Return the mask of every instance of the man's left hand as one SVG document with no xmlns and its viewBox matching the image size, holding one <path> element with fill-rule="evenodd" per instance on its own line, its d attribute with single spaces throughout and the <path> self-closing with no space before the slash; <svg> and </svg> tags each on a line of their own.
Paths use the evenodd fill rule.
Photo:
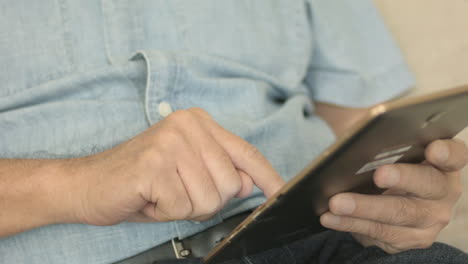
<svg viewBox="0 0 468 264">
<path fill-rule="evenodd" d="M 365 246 L 376 245 L 388 253 L 392 254 L 411 249 L 430 247 L 439 233 L 450 221 L 453 207 L 461 195 L 462 189 L 460 178 L 460 171 L 468 162 L 468 148 L 463 142 L 456 140 L 438 140 L 433 142 L 426 148 L 425 155 L 426 161 L 420 164 L 401 164 L 385 165 L 377 169 L 374 175 L 374 182 L 378 187 L 388 189 L 381 195 L 366 195 L 354 193 L 341 193 L 332 197 L 329 202 L 329 211 L 323 214 L 320 219 L 323 226 L 339 231 L 350 232 L 358 242 Z"/>
</svg>

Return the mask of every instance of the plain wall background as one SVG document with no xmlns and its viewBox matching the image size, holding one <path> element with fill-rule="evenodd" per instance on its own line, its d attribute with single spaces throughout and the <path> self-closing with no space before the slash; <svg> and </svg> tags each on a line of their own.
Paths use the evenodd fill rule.
<svg viewBox="0 0 468 264">
<path fill-rule="evenodd" d="M 461 85 L 468 84 L 468 0 L 374 0 L 381 12 L 389 28 L 393 33 L 417 79 L 416 87 L 409 96 L 435 91 Z M 468 167 L 463 172 L 464 193 L 454 211 L 454 216 L 452 221 L 446 229 L 439 235 L 439 241 L 447 243 L 468 252 Z M 458 136 L 468 143 L 468 129 L 466 129 Z"/>
</svg>

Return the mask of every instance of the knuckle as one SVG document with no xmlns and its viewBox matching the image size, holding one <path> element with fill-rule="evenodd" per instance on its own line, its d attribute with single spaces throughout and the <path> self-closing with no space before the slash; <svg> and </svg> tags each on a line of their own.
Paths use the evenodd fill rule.
<svg viewBox="0 0 468 264">
<path fill-rule="evenodd" d="M 222 201 L 226 201 L 230 199 L 238 193 L 242 187 L 242 183 L 240 177 L 236 177 L 233 175 L 229 175 L 220 181 L 221 186 L 219 186 L 219 191 L 221 198 Z"/>
<path fill-rule="evenodd" d="M 220 199 L 219 195 L 210 195 L 203 203 L 198 206 L 197 213 L 201 215 L 208 215 L 212 214 L 216 212 L 221 208 L 222 204 L 221 197 Z"/>
<path fill-rule="evenodd" d="M 184 125 L 190 124 L 194 119 L 195 118 L 194 113 L 188 110 L 182 109 L 183 110 L 178 110 L 174 112 L 167 117 L 166 118 L 167 122 Z"/>
<path fill-rule="evenodd" d="M 203 109 L 199 107 L 191 107 L 187 109 L 188 111 L 199 114 L 207 114 L 207 112 Z"/>
<path fill-rule="evenodd" d="M 158 146 L 166 146 L 171 145 L 175 143 L 180 142 L 180 139 L 184 137 L 183 136 L 181 132 L 177 129 L 172 127 L 167 127 L 164 129 L 159 131 L 156 135 L 156 142 Z"/>
<path fill-rule="evenodd" d="M 187 219 L 191 216 L 193 212 L 193 208 L 190 201 L 187 199 L 182 203 L 180 203 L 178 210 L 178 215 L 179 219 Z"/>
<path fill-rule="evenodd" d="M 170 217 L 175 220 L 180 220 L 189 219 L 192 214 L 192 208 L 190 204 L 177 204 L 177 207 L 170 213 Z"/>
<path fill-rule="evenodd" d="M 418 227 L 426 227 L 431 225 L 434 218 L 434 216 L 433 207 L 429 205 L 431 204 L 425 203 L 419 204 L 413 203 L 412 206 L 411 211 L 413 212 L 412 217 L 411 225 L 409 226 Z"/>
<path fill-rule="evenodd" d="M 424 203 L 413 204 L 414 210 L 413 220 L 408 226 L 419 228 L 427 229 L 433 226 L 437 225 L 441 225 L 444 221 L 450 221 L 445 218 L 450 218 L 450 214 L 448 217 L 444 210 L 439 210 L 430 202 L 422 202 Z"/>
<path fill-rule="evenodd" d="M 229 198 L 230 198 L 238 194 L 240 191 L 242 187 L 242 183 L 240 177 L 235 177 L 229 181 L 229 184 L 227 184 L 228 188 L 229 188 L 226 193 Z"/>
<path fill-rule="evenodd" d="M 369 237 L 370 237 L 377 240 L 388 240 L 389 233 L 383 224 L 376 222 L 368 226 L 368 232 L 367 230 Z"/>
<path fill-rule="evenodd" d="M 447 210 L 447 211 L 437 214 L 437 221 L 440 225 L 444 227 L 448 225 L 450 223 L 452 216 L 452 214 L 450 210 Z"/>
<path fill-rule="evenodd" d="M 210 114 L 208 112 L 201 108 L 197 107 L 192 107 L 186 110 L 200 117 L 207 118 L 211 118 Z"/>
<path fill-rule="evenodd" d="M 420 217 L 416 217 L 415 214 L 417 214 L 416 208 L 411 208 L 413 207 L 409 201 L 407 199 L 399 198 L 400 199 L 395 199 L 394 202 L 395 214 L 393 214 L 393 219 L 391 219 L 391 222 L 396 224 L 399 225 L 407 225 L 411 224 L 411 222 L 418 219 Z"/>
<path fill-rule="evenodd" d="M 434 212 L 433 207 L 427 206 L 421 206 L 423 207 L 419 208 L 419 215 L 418 217 L 419 221 L 418 221 L 416 226 L 422 227 L 425 228 L 432 226 L 432 225 L 439 220 L 437 220 L 438 216 L 436 215 L 440 214 L 438 212 Z"/>
<path fill-rule="evenodd" d="M 223 164 L 232 164 L 232 160 L 230 156 L 225 152 L 224 151 L 220 151 L 220 152 L 216 154 L 216 161 Z"/>
<path fill-rule="evenodd" d="M 248 144 L 245 148 L 245 154 L 247 158 L 253 160 L 257 160 L 261 161 L 265 159 L 261 153 L 258 148 L 252 145 Z"/>
<path fill-rule="evenodd" d="M 189 198 L 188 198 L 186 194 L 184 195 L 176 194 L 174 193 L 165 204 L 166 211 L 166 215 L 169 219 L 174 220 L 182 220 L 190 218 L 193 212 L 193 208 Z"/>
<path fill-rule="evenodd" d="M 223 185 L 220 186 L 221 196 L 227 196 L 229 197 L 235 195 L 241 189 L 242 183 L 240 177 L 232 164 L 233 162 L 230 156 L 226 152 L 222 152 L 217 155 L 216 161 L 223 165 L 225 169 L 224 173 L 213 174 L 213 176 L 218 178 L 219 182 Z"/>
</svg>

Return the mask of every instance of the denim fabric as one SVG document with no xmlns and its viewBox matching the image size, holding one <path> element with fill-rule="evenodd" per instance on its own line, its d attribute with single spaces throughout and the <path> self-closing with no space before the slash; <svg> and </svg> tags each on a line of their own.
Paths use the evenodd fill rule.
<svg viewBox="0 0 468 264">
<path fill-rule="evenodd" d="M 280 175 L 288 180 L 334 141 L 334 135 L 324 122 L 314 114 L 312 99 L 349 106 L 366 106 L 398 96 L 412 84 L 413 80 L 396 46 L 369 0 L 344 1 L 338 0 L 232 0 L 172 1 L 138 0 L 45 0 L 39 1 L 18 0 L 0 2 L 0 158 L 57 158 L 89 155 L 112 147 L 132 137 L 162 119 L 168 111 L 197 106 L 205 109 L 224 127 L 255 145 L 271 162 Z M 0 240 L 0 263 L 108 263 L 134 255 L 175 237 L 183 238 L 217 224 L 227 217 L 257 206 L 266 199 L 256 190 L 247 199 L 235 199 L 211 220 L 204 222 L 179 221 L 168 223 L 123 223 L 115 226 L 103 227 L 74 224 L 46 226 Z"/>
<path fill-rule="evenodd" d="M 366 248 L 357 243 L 349 234 L 333 231 L 329 231 L 314 235 L 281 248 L 276 248 L 237 260 L 233 260 L 221 263 L 219 264 L 457 264 L 468 263 L 468 255 L 457 249 L 441 243 L 436 243 L 427 249 L 419 249 L 406 251 L 398 254 L 390 255 L 375 246 Z M 159 261 L 154 264 L 202 264 L 200 259 Z"/>
</svg>

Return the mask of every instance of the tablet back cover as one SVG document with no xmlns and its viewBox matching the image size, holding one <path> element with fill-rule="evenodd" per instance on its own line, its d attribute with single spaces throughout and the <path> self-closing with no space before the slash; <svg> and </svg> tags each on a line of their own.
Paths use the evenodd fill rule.
<svg viewBox="0 0 468 264">
<path fill-rule="evenodd" d="M 258 208 L 205 258 L 205 263 L 217 263 L 231 259 L 235 259 L 289 243 L 325 230 L 319 223 L 319 216 L 328 209 L 328 199 L 338 193 L 348 191 L 368 194 L 383 192 L 374 185 L 372 180 L 374 169 L 381 165 L 391 163 L 418 163 L 424 160 L 424 150 L 428 143 L 436 139 L 452 138 L 468 125 L 468 87 L 463 87 L 419 98 L 403 100 L 373 108 L 371 115 L 345 138 L 335 144 L 307 167 L 263 205 Z"/>
</svg>

